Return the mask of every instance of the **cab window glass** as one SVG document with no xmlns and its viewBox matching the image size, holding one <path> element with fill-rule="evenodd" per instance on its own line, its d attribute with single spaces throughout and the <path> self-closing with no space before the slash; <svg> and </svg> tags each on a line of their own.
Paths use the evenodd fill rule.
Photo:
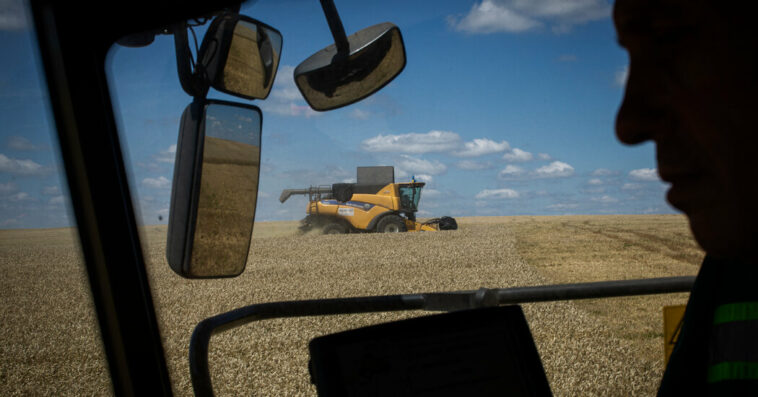
<svg viewBox="0 0 758 397">
<path fill-rule="evenodd" d="M 2 324 L 0 328 L 0 395 L 107 395 L 111 393 L 111 384 L 95 312 L 79 243 L 75 220 L 72 214 L 52 116 L 50 110 L 34 32 L 26 1 L 10 1 L 0 6 L 0 48 L 5 55 L 0 58 L 0 119 L 4 121 L 0 133 L 0 274 L 0 317 Z"/>
<path fill-rule="evenodd" d="M 254 104 L 262 108 L 261 169 L 253 239 L 245 272 L 235 279 L 186 280 L 173 273 L 166 262 L 166 234 L 180 116 L 191 98 L 183 92 L 177 76 L 172 36 L 159 35 L 150 46 L 139 48 L 113 47 L 107 67 L 138 209 L 152 289 L 175 390 L 189 394 L 187 350 L 193 327 L 206 317 L 249 304 L 290 300 L 498 288 L 695 274 L 704 255 L 692 239 L 685 218 L 664 202 L 665 185 L 657 175 L 653 145 L 626 148 L 615 139 L 613 125 L 628 71 L 628 59 L 616 41 L 607 1 L 589 1 L 548 13 L 541 6 L 504 1 L 337 4 L 348 34 L 378 22 L 393 21 L 402 31 L 408 62 L 404 71 L 385 88 L 361 102 L 329 112 L 315 112 L 304 101 L 292 77 L 297 64 L 333 41 L 318 2 L 258 2 L 244 5 L 241 12 L 280 30 L 284 45 L 270 97 L 250 102 L 212 90 L 207 97 Z M 653 394 L 663 371 L 662 306 L 686 303 L 686 294 L 523 305 L 554 394 Z M 210 358 L 214 388 L 221 394 L 314 394 L 308 375 L 308 340 L 327 333 L 422 314 L 416 312 L 270 320 L 235 328 L 212 338 Z M 450 215 L 457 220 L 458 230 L 397 234 L 364 233 L 367 223 L 351 223 L 337 235 L 324 235 L 310 209 L 319 200 L 337 202 L 329 190 L 335 184 L 359 184 L 356 167 L 393 166 L 395 183 L 425 182 L 423 189 L 399 189 L 400 196 L 414 199 L 418 222 Z M 358 204 L 340 210 L 342 226 L 375 203 Z M 280 197 L 285 188 L 301 191 L 282 203 Z M 208 25 L 195 27 L 199 40 Z"/>
</svg>

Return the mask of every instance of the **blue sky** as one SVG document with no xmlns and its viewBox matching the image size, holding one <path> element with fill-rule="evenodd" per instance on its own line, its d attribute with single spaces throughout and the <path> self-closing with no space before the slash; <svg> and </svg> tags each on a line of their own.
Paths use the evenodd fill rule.
<svg viewBox="0 0 758 397">
<path fill-rule="evenodd" d="M 280 190 L 354 180 L 356 166 L 394 165 L 397 180 L 409 180 L 412 175 L 427 182 L 420 205 L 420 216 L 443 216 L 673 213 L 664 200 L 665 186 L 657 177 L 652 144 L 626 148 L 614 138 L 613 123 L 622 96 L 628 58 L 616 43 L 610 15 L 611 4 L 603 0 L 497 0 L 414 2 L 336 2 L 347 33 L 388 20 L 400 26 L 406 45 L 407 67 L 390 85 L 362 102 L 323 114 L 309 109 L 294 85 L 291 73 L 297 64 L 332 41 L 317 0 L 260 1 L 243 7 L 242 13 L 268 23 L 283 32 L 283 51 L 276 82 L 268 100 L 250 102 L 212 91 L 208 97 L 256 104 L 263 110 L 262 165 L 257 221 L 302 219 L 306 203 L 304 197 L 294 197 L 284 204 L 277 202 Z M 0 228 L 70 226 L 51 128 L 52 123 L 39 78 L 39 61 L 34 49 L 34 36 L 19 1 L 0 0 L 0 46 L 7 55 L 0 60 L 0 182 Z M 151 46 L 135 49 L 119 47 L 111 50 L 107 67 L 137 206 L 145 224 L 166 223 L 170 190 L 179 117 L 191 99 L 180 89 L 171 36 L 159 36 Z"/>
</svg>

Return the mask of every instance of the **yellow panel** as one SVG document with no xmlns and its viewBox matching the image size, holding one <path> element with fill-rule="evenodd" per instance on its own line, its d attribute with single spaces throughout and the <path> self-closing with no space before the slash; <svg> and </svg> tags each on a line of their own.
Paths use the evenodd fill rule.
<svg viewBox="0 0 758 397">
<path fill-rule="evenodd" d="M 665 364 L 667 365 L 672 352 L 680 333 L 686 305 L 678 305 L 674 306 L 666 306 L 663 308 L 664 322 L 664 344 Z"/>
</svg>

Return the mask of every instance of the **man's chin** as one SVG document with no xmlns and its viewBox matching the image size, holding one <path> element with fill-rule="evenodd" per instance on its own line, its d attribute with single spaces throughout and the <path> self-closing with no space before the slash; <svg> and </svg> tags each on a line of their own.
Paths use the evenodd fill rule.
<svg viewBox="0 0 758 397">
<path fill-rule="evenodd" d="M 701 247 L 708 255 L 725 259 L 754 262 L 758 257 L 755 252 L 750 236 L 743 232 L 743 222 L 727 221 L 738 219 L 734 215 L 722 214 L 707 210 L 701 213 L 687 214 L 692 232 L 695 239 Z"/>
</svg>

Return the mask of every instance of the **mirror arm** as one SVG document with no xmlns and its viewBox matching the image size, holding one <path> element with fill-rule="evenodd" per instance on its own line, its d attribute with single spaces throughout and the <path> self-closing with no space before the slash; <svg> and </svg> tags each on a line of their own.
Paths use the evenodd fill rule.
<svg viewBox="0 0 758 397">
<path fill-rule="evenodd" d="M 333 0 L 320 0 L 321 5 L 334 39 L 338 54 L 347 56 L 349 53 L 349 45 L 345 31 Z"/>
<path fill-rule="evenodd" d="M 186 24 L 183 22 L 173 26 L 174 41 L 175 47 L 177 66 L 177 71 L 182 88 L 187 94 L 193 97 L 200 97 L 205 98 L 209 89 L 209 85 L 203 83 L 203 80 L 198 78 L 193 72 L 193 67 L 187 32 Z M 195 73 L 199 72 L 196 69 Z"/>
</svg>

